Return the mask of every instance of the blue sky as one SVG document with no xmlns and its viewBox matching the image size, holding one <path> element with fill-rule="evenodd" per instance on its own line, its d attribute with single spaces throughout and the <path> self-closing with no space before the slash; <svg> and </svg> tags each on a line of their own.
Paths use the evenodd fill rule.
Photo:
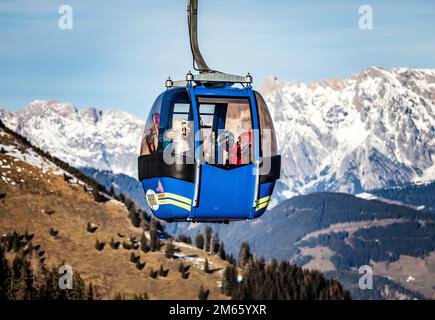
<svg viewBox="0 0 435 320">
<path fill-rule="evenodd" d="M 116 108 L 126 110 L 144 118 L 156 95 L 164 89 L 164 81 L 169 74 L 173 79 L 184 78 L 186 72 L 192 68 L 186 21 L 186 0 L 127 0 L 123 1 L 71 0 L 0 0 L 0 106 L 17 111 L 34 99 L 54 99 L 72 103 L 78 107 Z M 231 73 L 244 75 L 247 71 L 251 72 L 257 85 L 267 76 L 275 76 L 281 79 L 307 81 L 349 76 L 370 66 L 435 68 L 435 1 L 359 1 L 221 0 L 200 0 L 199 39 L 202 52 L 207 62 L 212 68 Z M 373 7 L 374 29 L 363 31 L 358 28 L 358 8 L 365 3 Z M 63 31 L 58 28 L 59 8 L 63 3 L 73 7 L 74 30 Z"/>
</svg>

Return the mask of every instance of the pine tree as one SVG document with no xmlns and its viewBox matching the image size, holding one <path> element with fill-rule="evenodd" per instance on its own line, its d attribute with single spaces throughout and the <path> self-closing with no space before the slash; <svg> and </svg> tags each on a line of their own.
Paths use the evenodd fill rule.
<svg viewBox="0 0 435 320">
<path fill-rule="evenodd" d="M 224 244 L 222 241 L 219 246 L 218 257 L 222 260 L 226 260 L 226 253 L 224 248 Z"/>
<path fill-rule="evenodd" d="M 120 246 L 120 242 L 118 241 L 115 242 L 112 236 L 110 243 L 110 247 L 113 249 L 117 250 Z"/>
<path fill-rule="evenodd" d="M 90 233 L 93 233 L 99 228 L 93 224 L 92 224 L 89 222 L 88 221 L 87 227 L 87 231 Z"/>
<path fill-rule="evenodd" d="M 141 221 L 140 215 L 136 209 L 135 205 L 133 204 L 131 208 L 129 210 L 129 217 L 133 226 L 137 228 L 141 226 L 142 219 Z"/>
<path fill-rule="evenodd" d="M 239 257 L 239 263 L 240 267 L 244 267 L 248 262 L 251 258 L 250 248 L 248 243 L 246 242 L 244 242 L 241 244 Z"/>
<path fill-rule="evenodd" d="M 180 262 L 178 269 L 179 272 L 181 273 L 185 272 L 185 268 L 183 262 Z"/>
<path fill-rule="evenodd" d="M 135 263 L 137 269 L 140 270 L 141 270 L 145 267 L 146 263 L 146 262 L 141 263 L 140 261 L 137 261 L 136 264 Z"/>
<path fill-rule="evenodd" d="M 27 300 L 31 300 L 35 299 L 36 295 L 36 289 L 34 285 L 34 277 L 30 262 L 28 260 L 24 260 L 23 269 L 22 271 L 25 290 L 26 291 L 25 295 L 25 299 Z"/>
<path fill-rule="evenodd" d="M 15 253 L 16 253 L 20 250 L 21 246 L 20 240 L 16 232 L 14 232 L 13 237 L 12 248 Z"/>
<path fill-rule="evenodd" d="M 132 245 L 129 243 L 125 241 L 123 241 L 122 246 L 123 248 L 127 250 L 131 250 L 132 249 Z"/>
<path fill-rule="evenodd" d="M 65 172 L 63 175 L 63 179 L 65 182 L 69 182 L 70 178 L 69 177 Z"/>
<path fill-rule="evenodd" d="M 99 242 L 98 238 L 96 241 L 95 247 L 98 251 L 102 251 L 104 249 L 105 243 L 106 242 Z"/>
<path fill-rule="evenodd" d="M 237 279 L 237 270 L 235 266 L 233 265 L 229 265 L 225 268 L 221 289 L 222 293 L 228 296 L 234 295 L 233 294 L 236 289 L 238 284 Z"/>
<path fill-rule="evenodd" d="M 210 251 L 210 248 L 212 240 L 212 233 L 213 235 L 212 228 L 208 225 L 206 225 L 204 233 L 205 234 L 204 239 L 205 244 L 204 245 L 204 250 L 206 251 Z"/>
<path fill-rule="evenodd" d="M 229 256 L 227 253 L 226 258 L 226 262 L 227 260 L 229 264 L 234 265 L 236 264 L 236 260 L 235 259 L 233 256 L 233 255 L 230 254 Z"/>
<path fill-rule="evenodd" d="M 192 240 L 190 236 L 187 236 L 183 234 L 180 234 L 178 237 L 178 241 L 188 244 L 192 244 Z"/>
<path fill-rule="evenodd" d="M 150 277 L 154 279 L 156 279 L 158 275 L 158 271 L 154 271 L 152 268 L 150 271 Z"/>
<path fill-rule="evenodd" d="M 130 256 L 130 263 L 131 261 L 134 265 L 135 264 L 140 260 L 140 256 L 135 254 L 133 251 Z"/>
<path fill-rule="evenodd" d="M 153 230 L 158 230 L 163 231 L 163 228 L 159 220 L 152 218 L 150 225 L 150 229 Z"/>
<path fill-rule="evenodd" d="M 164 277 L 166 277 L 168 275 L 169 271 L 169 269 L 167 269 L 165 270 L 161 264 L 158 272 L 159 276 Z"/>
<path fill-rule="evenodd" d="M 143 293 L 138 295 L 134 295 L 133 299 L 136 300 L 149 300 L 149 296 L 148 296 L 147 292 L 145 292 Z"/>
<path fill-rule="evenodd" d="M 169 240 L 166 245 L 165 252 L 165 256 L 167 259 L 171 259 L 175 257 L 174 256 L 175 247 L 172 240 Z"/>
<path fill-rule="evenodd" d="M 27 295 L 26 293 L 28 289 L 26 283 L 24 279 L 25 275 L 25 264 L 26 262 L 17 255 L 16 255 L 12 263 L 12 273 L 11 294 L 14 300 L 27 300 Z"/>
<path fill-rule="evenodd" d="M 92 282 L 89 285 L 89 287 L 87 293 L 87 300 L 94 300 L 94 292 Z"/>
<path fill-rule="evenodd" d="M 79 300 L 83 300 L 87 298 L 86 293 L 86 288 L 85 283 L 82 278 L 81 278 L 79 273 L 75 272 L 74 271 L 73 278 L 73 286 L 71 290 L 61 290 L 64 292 L 66 291 L 67 295 L 64 299 Z"/>
<path fill-rule="evenodd" d="M 199 288 L 198 296 L 199 300 L 207 300 L 209 295 L 209 290 L 205 290 L 201 284 L 200 290 Z"/>
<path fill-rule="evenodd" d="M 241 285 L 238 288 L 237 292 L 235 296 L 235 299 L 242 300 L 252 300 L 254 299 L 253 294 L 253 288 L 248 281 L 242 281 Z M 234 295 L 233 298 L 234 300 Z"/>
<path fill-rule="evenodd" d="M 6 242 L 5 250 L 6 252 L 10 252 L 13 248 L 14 240 L 12 237 L 13 236 L 8 235 Z"/>
<path fill-rule="evenodd" d="M 204 266 L 204 272 L 208 274 L 212 273 L 211 272 L 211 271 L 209 267 L 208 259 L 205 259 Z"/>
<path fill-rule="evenodd" d="M 218 254 L 220 249 L 220 244 L 221 244 L 220 240 L 219 233 L 216 232 L 214 237 L 213 238 L 213 252 L 211 253 L 216 254 Z"/>
<path fill-rule="evenodd" d="M 31 241 L 33 239 L 34 235 L 35 234 L 29 234 L 27 230 L 26 230 L 24 235 L 24 239 L 27 241 Z"/>
<path fill-rule="evenodd" d="M 150 232 L 150 244 L 149 246 L 151 251 L 159 251 L 161 246 L 159 236 L 157 230 L 153 229 L 151 229 Z"/>
<path fill-rule="evenodd" d="M 12 273 L 10 268 L 8 262 L 5 257 L 5 248 L 2 246 L 0 246 L 0 300 L 6 300 L 10 294 L 11 280 L 11 273 Z"/>
<path fill-rule="evenodd" d="M 204 236 L 200 233 L 198 233 L 195 238 L 195 246 L 199 249 L 203 249 L 204 247 Z"/>
<path fill-rule="evenodd" d="M 103 202 L 105 199 L 105 197 L 101 195 L 99 191 L 95 188 L 93 188 L 92 193 L 92 195 L 94 199 L 94 201 L 99 202 Z"/>
<path fill-rule="evenodd" d="M 125 300 L 125 298 L 122 294 L 118 292 L 119 293 L 116 293 L 113 300 Z"/>
<path fill-rule="evenodd" d="M 181 274 L 181 278 L 184 279 L 188 279 L 189 275 L 188 269 L 189 271 L 190 267 L 191 266 L 184 266 L 183 262 L 180 262 L 178 269 L 178 270 Z"/>
<path fill-rule="evenodd" d="M 142 236 L 140 242 L 140 247 L 141 251 L 145 253 L 149 252 L 150 249 L 147 243 L 147 239 L 144 232 L 143 231 Z"/>
<path fill-rule="evenodd" d="M 124 194 L 122 193 L 118 196 L 120 197 L 120 201 L 125 204 L 126 200 L 126 198 Z"/>
<path fill-rule="evenodd" d="M 56 238 L 58 236 L 59 232 L 60 231 L 53 229 L 55 228 L 50 228 L 49 232 L 52 237 Z"/>
</svg>

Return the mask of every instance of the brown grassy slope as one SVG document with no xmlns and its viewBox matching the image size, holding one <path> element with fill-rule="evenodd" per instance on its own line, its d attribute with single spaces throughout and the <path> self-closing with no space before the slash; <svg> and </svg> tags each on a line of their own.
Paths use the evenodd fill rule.
<svg viewBox="0 0 435 320">
<path fill-rule="evenodd" d="M 66 182 L 61 174 L 55 174 L 56 169 L 51 169 L 46 172 L 38 167 L 17 159 L 8 150 L 5 154 L 0 151 L 0 193 L 6 193 L 5 201 L 0 206 L 0 230 L 1 234 L 15 230 L 23 234 L 25 230 L 35 234 L 33 244 L 41 244 L 46 253 L 48 266 L 58 266 L 63 261 L 72 266 L 75 272 L 79 272 L 86 281 L 91 281 L 102 298 L 111 299 L 118 293 L 124 293 L 129 297 L 146 291 L 151 299 L 196 299 L 200 285 L 210 289 L 210 299 L 226 298 L 220 292 L 218 285 L 223 271 L 218 271 L 212 274 L 205 274 L 201 269 L 203 260 L 207 257 L 212 268 L 224 268 L 226 263 L 214 257 L 209 256 L 203 251 L 176 243 L 176 247 L 181 250 L 179 254 L 197 256 L 196 263 L 187 260 L 184 265 L 192 265 L 189 279 L 183 281 L 178 270 L 179 261 L 166 259 L 163 252 L 145 253 L 134 249 L 135 254 L 140 254 L 142 262 L 146 261 L 146 267 L 140 271 L 129 261 L 132 250 L 110 248 L 109 243 L 111 238 L 122 241 L 133 235 L 140 239 L 142 229 L 133 227 L 128 218 L 128 213 L 124 205 L 114 200 L 103 203 L 96 203 L 90 193 L 83 191 L 83 186 L 78 183 Z M 0 129 L 0 148 L 13 146 L 24 151 L 24 147 L 12 136 Z M 150 268 L 156 270 L 162 265 L 170 270 L 166 278 L 160 277 L 153 279 L 149 277 Z M 96 239 L 107 243 L 103 251 L 96 251 L 95 246 Z M 86 228 L 88 221 L 98 226 L 96 233 L 89 233 Z M 60 232 L 56 238 L 49 234 L 51 227 Z M 119 237 L 118 233 L 127 235 L 123 239 Z M 3 181 L 1 177 L 10 178 Z M 54 212 L 51 216 L 46 212 Z"/>
</svg>

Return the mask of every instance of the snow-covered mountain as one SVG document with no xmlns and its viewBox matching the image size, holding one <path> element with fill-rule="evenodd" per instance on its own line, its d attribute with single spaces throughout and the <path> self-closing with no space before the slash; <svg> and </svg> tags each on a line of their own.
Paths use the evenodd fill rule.
<svg viewBox="0 0 435 320">
<path fill-rule="evenodd" d="M 22 110 L 14 113 L 4 109 L 0 110 L 0 117 L 7 127 L 24 136 L 33 144 L 76 167 L 89 167 L 101 170 L 111 171 L 115 173 L 124 173 L 133 177 L 137 178 L 137 157 L 139 153 L 141 139 L 145 125 L 144 121 L 126 112 L 112 109 L 103 111 L 91 108 L 78 111 L 73 105 L 54 101 L 34 101 Z"/>
<path fill-rule="evenodd" d="M 370 68 L 362 72 L 342 80 L 317 81 L 309 84 L 272 79 L 267 79 L 259 88 L 270 108 L 275 124 L 282 161 L 282 178 L 277 190 L 281 199 L 312 191 L 337 191 L 357 193 L 372 189 L 404 184 L 409 182 L 435 180 L 435 70 Z M 116 110 L 101 111 L 94 109 L 77 110 L 73 105 L 49 101 L 34 101 L 18 113 L 0 109 L 0 117 L 7 126 L 26 137 L 34 144 L 61 159 L 77 167 L 89 167 L 137 177 L 137 159 L 144 121 L 128 113 Z"/>
<path fill-rule="evenodd" d="M 337 191 L 353 193 L 415 181 L 435 180 L 435 70 L 407 69 L 403 68 L 393 69 L 370 68 L 362 72 L 342 80 L 317 81 L 309 84 L 268 79 L 262 84 L 260 90 L 269 105 L 278 135 L 278 142 L 283 159 L 282 166 L 281 192 L 288 197 L 294 193 L 306 193 L 310 191 Z"/>
</svg>

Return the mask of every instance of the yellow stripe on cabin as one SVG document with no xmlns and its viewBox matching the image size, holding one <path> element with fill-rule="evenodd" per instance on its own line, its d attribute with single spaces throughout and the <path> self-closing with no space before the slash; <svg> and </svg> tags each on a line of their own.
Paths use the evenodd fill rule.
<svg viewBox="0 0 435 320">
<path fill-rule="evenodd" d="M 269 202 L 267 201 L 265 202 L 264 202 L 260 204 L 259 203 L 256 207 L 256 211 L 257 211 L 266 207 L 267 207 L 267 206 Z"/>
<path fill-rule="evenodd" d="M 184 203 L 171 199 L 159 199 L 159 205 L 167 205 L 165 204 L 174 205 L 180 207 L 190 212 L 191 210 L 191 206 Z"/>
<path fill-rule="evenodd" d="M 269 196 L 267 196 L 257 200 L 256 205 L 256 211 L 257 211 L 266 207 L 267 207 L 268 204 L 271 198 L 270 194 Z"/>
<path fill-rule="evenodd" d="M 265 202 L 268 202 L 270 200 L 271 196 L 267 196 L 262 198 L 258 200 L 257 200 L 256 204 L 257 206 Z"/>
<path fill-rule="evenodd" d="M 188 198 L 178 195 L 171 193 L 165 192 L 167 193 L 162 193 L 158 194 L 158 198 L 160 199 L 165 198 L 171 198 L 185 203 L 189 205 L 190 206 L 192 202 L 192 200 Z"/>
</svg>

